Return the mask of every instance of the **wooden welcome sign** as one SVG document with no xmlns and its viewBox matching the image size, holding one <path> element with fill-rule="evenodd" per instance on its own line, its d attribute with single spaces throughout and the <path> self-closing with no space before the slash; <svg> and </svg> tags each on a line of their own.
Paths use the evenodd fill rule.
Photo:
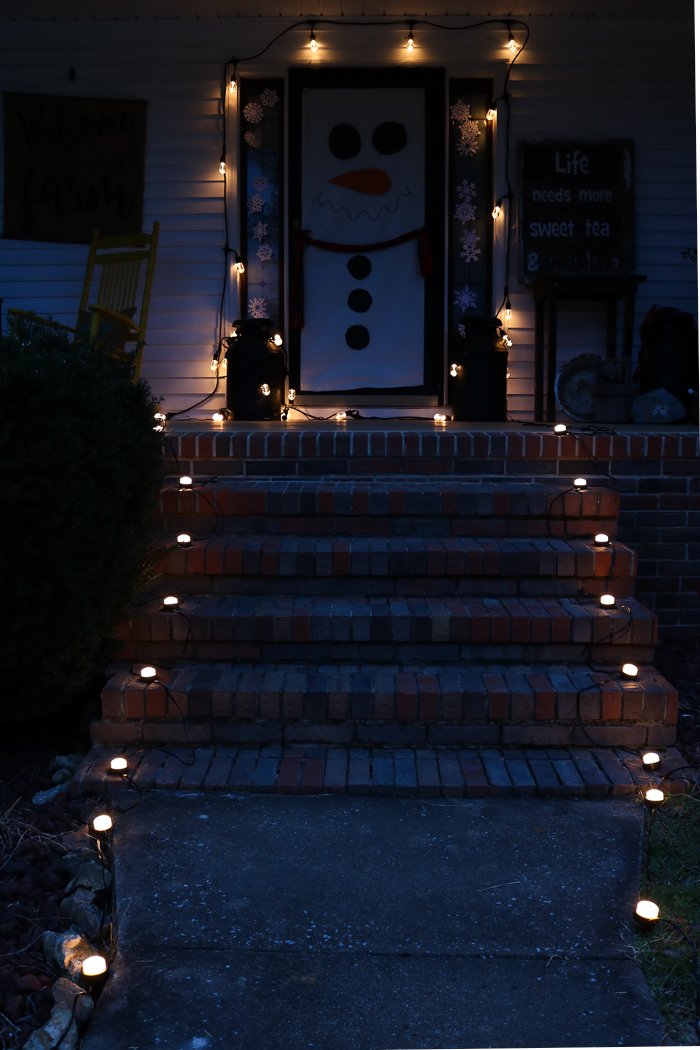
<svg viewBox="0 0 700 1050">
<path fill-rule="evenodd" d="M 89 244 L 93 229 L 98 226 L 103 236 L 134 232 L 142 228 L 146 114 L 146 101 L 3 93 L 5 173 L 3 237 L 17 239 Z"/>
<path fill-rule="evenodd" d="M 551 273 L 610 274 L 620 275 L 634 273 L 634 200 L 633 143 L 629 141 L 582 142 L 566 141 L 524 142 L 519 144 L 519 279 L 524 284 Z"/>
</svg>

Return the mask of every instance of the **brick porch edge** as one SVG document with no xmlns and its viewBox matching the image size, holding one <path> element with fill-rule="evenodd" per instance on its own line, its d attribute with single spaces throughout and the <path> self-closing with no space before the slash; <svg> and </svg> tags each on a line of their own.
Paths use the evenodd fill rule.
<svg viewBox="0 0 700 1050">
<path fill-rule="evenodd" d="M 693 778 L 693 771 L 684 770 L 685 760 L 676 748 L 667 748 L 658 774 L 645 773 L 638 753 L 609 750 L 515 750 L 353 749 L 306 747 L 247 749 L 117 749 L 95 745 L 77 769 L 70 786 L 70 796 L 93 795 L 108 796 L 112 791 L 132 786 L 120 776 L 108 773 L 112 757 L 125 756 L 129 763 L 128 774 L 142 792 L 157 789 L 192 791 L 210 790 L 286 794 L 345 794 L 359 796 L 412 797 L 563 796 L 606 797 L 632 796 L 670 774 L 662 783 L 670 793 L 681 793 Z"/>
</svg>

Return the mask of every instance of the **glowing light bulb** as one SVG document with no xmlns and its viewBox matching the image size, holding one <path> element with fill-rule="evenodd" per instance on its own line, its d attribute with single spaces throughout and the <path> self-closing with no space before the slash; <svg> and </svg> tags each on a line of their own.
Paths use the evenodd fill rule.
<svg viewBox="0 0 700 1050">
<path fill-rule="evenodd" d="M 567 425 L 562 423 L 554 425 L 553 429 L 554 433 L 562 434 L 567 432 Z"/>
<path fill-rule="evenodd" d="M 165 414 L 160 412 L 156 412 L 153 417 L 157 420 L 165 421 L 166 420 L 166 416 Z"/>
<path fill-rule="evenodd" d="M 504 335 L 503 340 L 505 346 L 510 347 L 514 344 L 513 343 L 511 339 L 506 335 Z"/>
<path fill-rule="evenodd" d="M 91 956 L 82 961 L 82 972 L 84 976 L 89 977 L 101 975 L 106 972 L 107 968 L 106 960 L 101 956 Z"/>
<path fill-rule="evenodd" d="M 623 664 L 621 670 L 622 675 L 627 678 L 633 679 L 637 677 L 639 672 L 638 666 L 633 663 L 629 662 Z"/>
<path fill-rule="evenodd" d="M 639 918 L 648 922 L 653 922 L 657 920 L 659 916 L 659 907 L 654 902 L 646 900 L 640 900 L 636 906 L 635 913 Z"/>
<path fill-rule="evenodd" d="M 164 430 L 164 426 L 160 424 L 156 425 L 152 428 L 155 432 L 161 432 Z"/>
<path fill-rule="evenodd" d="M 594 541 L 599 544 L 606 544 L 609 542 L 609 538 L 608 534 L 600 532 L 602 533 L 597 533 L 594 537 Z"/>
<path fill-rule="evenodd" d="M 275 345 L 279 347 L 283 345 L 283 340 L 282 336 L 278 333 L 276 333 L 273 337 L 273 341 Z"/>
<path fill-rule="evenodd" d="M 245 266 L 242 259 L 236 251 L 234 259 L 234 271 L 242 275 L 245 271 Z"/>
<path fill-rule="evenodd" d="M 514 39 L 511 32 L 509 30 L 509 37 L 506 47 L 514 54 L 517 50 L 517 44 Z"/>
<path fill-rule="evenodd" d="M 156 677 L 157 673 L 156 668 L 150 665 L 146 665 L 141 668 L 139 674 L 142 679 L 148 679 Z"/>
<path fill-rule="evenodd" d="M 581 489 L 587 487 L 587 479 L 580 477 L 574 479 L 573 483 L 574 487 Z"/>
<path fill-rule="evenodd" d="M 435 422 L 440 423 L 445 423 L 447 418 L 445 414 L 441 413 L 435 413 L 433 418 Z"/>
<path fill-rule="evenodd" d="M 507 379 L 511 378 L 511 374 L 509 370 L 507 370 L 506 373 L 506 379 Z"/>
<path fill-rule="evenodd" d="M 660 761 L 660 757 L 657 753 L 653 752 L 647 752 L 642 755 L 642 761 L 645 767 L 653 768 L 659 765 Z"/>
<path fill-rule="evenodd" d="M 342 421 L 346 420 L 347 416 L 346 412 L 345 411 L 341 411 L 337 413 L 335 417 L 336 421 Z"/>
<path fill-rule="evenodd" d="M 217 411 L 212 414 L 212 418 L 215 422 L 219 423 L 224 421 L 224 416 L 222 412 Z"/>
<path fill-rule="evenodd" d="M 175 595 L 172 595 L 164 597 L 163 602 L 163 607 L 167 609 L 173 608 L 177 608 L 179 605 L 179 600 Z"/>
<path fill-rule="evenodd" d="M 492 212 L 492 216 L 495 220 L 496 219 L 500 216 L 501 212 L 501 208 L 499 204 L 496 204 L 493 209 Z"/>
<path fill-rule="evenodd" d="M 237 86 L 236 83 L 235 75 L 232 75 L 230 79 L 228 89 L 230 94 L 234 94 Z"/>
<path fill-rule="evenodd" d="M 492 121 L 496 116 L 496 111 L 495 104 L 492 104 L 488 109 L 486 115 L 486 121 Z"/>
<path fill-rule="evenodd" d="M 264 396 L 269 396 L 271 391 L 270 392 L 270 388 L 268 384 L 264 383 L 261 387 L 261 391 Z"/>
<path fill-rule="evenodd" d="M 95 831 L 102 832 L 110 830 L 112 827 L 112 818 L 107 814 L 100 814 L 93 819 L 93 827 Z"/>
<path fill-rule="evenodd" d="M 192 477 L 188 475 L 184 475 L 180 477 L 179 482 L 181 486 L 191 486 L 193 482 Z"/>
<path fill-rule="evenodd" d="M 450 375 L 453 377 L 457 377 L 458 373 L 458 367 L 456 363 L 452 363 L 450 367 Z"/>
<path fill-rule="evenodd" d="M 646 791 L 645 796 L 646 801 L 652 806 L 657 805 L 664 801 L 664 793 L 659 789 L 653 788 Z"/>
<path fill-rule="evenodd" d="M 219 361 L 217 358 L 213 358 L 210 364 L 210 369 L 215 372 L 218 367 L 219 363 Z"/>
<path fill-rule="evenodd" d="M 223 175 L 227 174 L 226 173 L 226 164 L 224 160 L 221 160 L 219 166 L 219 172 Z"/>
<path fill-rule="evenodd" d="M 610 594 L 602 594 L 599 600 L 601 606 L 606 607 L 610 607 L 615 606 L 615 597 Z"/>
<path fill-rule="evenodd" d="M 294 388 L 290 388 L 288 392 L 288 399 L 291 403 L 295 400 L 296 392 Z"/>
<path fill-rule="evenodd" d="M 177 543 L 181 545 L 188 545 L 191 541 L 191 535 L 184 533 L 177 535 Z"/>
<path fill-rule="evenodd" d="M 127 768 L 128 764 L 126 759 L 121 757 L 111 759 L 110 768 L 113 770 L 121 771 Z"/>
<path fill-rule="evenodd" d="M 411 29 L 407 40 L 406 49 L 409 53 L 412 53 L 414 49 L 415 43 L 412 29 Z"/>
<path fill-rule="evenodd" d="M 309 46 L 311 50 L 314 54 L 318 51 L 319 46 L 316 40 L 314 32 L 313 33 L 313 29 L 310 34 Z"/>
<path fill-rule="evenodd" d="M 505 314 L 505 318 L 508 322 L 512 317 L 512 309 L 510 301 L 507 301 L 506 304 Z"/>
</svg>

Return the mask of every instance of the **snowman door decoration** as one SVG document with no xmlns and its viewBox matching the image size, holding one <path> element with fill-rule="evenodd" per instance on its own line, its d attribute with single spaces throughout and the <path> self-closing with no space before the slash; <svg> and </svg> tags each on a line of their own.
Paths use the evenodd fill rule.
<svg viewBox="0 0 700 1050">
<path fill-rule="evenodd" d="M 424 381 L 424 274 L 430 270 L 430 258 L 425 233 L 425 92 L 419 88 L 305 88 L 302 97 L 301 234 L 292 286 L 292 326 L 300 328 L 301 387 L 308 391 L 323 391 L 420 386 Z"/>
</svg>

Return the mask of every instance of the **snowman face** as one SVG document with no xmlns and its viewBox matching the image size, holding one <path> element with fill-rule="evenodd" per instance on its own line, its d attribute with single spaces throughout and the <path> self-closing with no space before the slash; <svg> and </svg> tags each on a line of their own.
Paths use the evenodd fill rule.
<svg viewBox="0 0 700 1050">
<path fill-rule="evenodd" d="M 419 89 L 308 89 L 303 92 L 302 225 L 315 238 L 344 243 L 378 242 L 422 226 L 424 221 L 424 92 Z"/>
</svg>

